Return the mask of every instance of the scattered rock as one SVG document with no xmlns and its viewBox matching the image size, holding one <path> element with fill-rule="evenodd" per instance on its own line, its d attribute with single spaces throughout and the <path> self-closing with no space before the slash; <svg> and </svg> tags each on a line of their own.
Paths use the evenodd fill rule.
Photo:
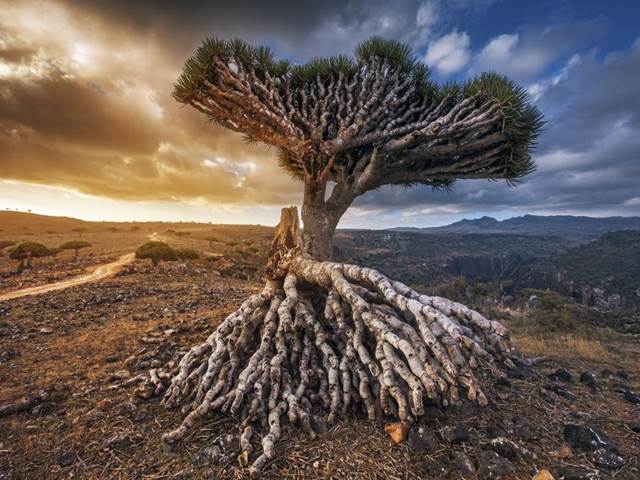
<svg viewBox="0 0 640 480">
<path fill-rule="evenodd" d="M 599 385 L 598 381 L 596 377 L 593 373 L 586 371 L 587 372 L 582 372 L 580 378 L 580 382 L 586 385 L 592 389 L 592 390 L 596 390 Z"/>
<path fill-rule="evenodd" d="M 585 451 L 594 451 L 600 449 L 604 449 L 616 452 L 618 451 L 617 447 L 602 433 L 590 427 L 583 426 L 572 424 L 567 424 L 564 428 L 564 438 L 574 448 Z"/>
<path fill-rule="evenodd" d="M 513 460 L 518 460 L 522 458 L 532 458 L 533 454 L 527 449 L 504 437 L 498 437 L 490 441 L 488 448 L 494 451 L 503 457 Z"/>
<path fill-rule="evenodd" d="M 551 473 L 548 470 L 544 469 L 537 472 L 532 479 L 533 480 L 554 480 L 554 478 Z"/>
<path fill-rule="evenodd" d="M 76 454 L 73 452 L 68 452 L 59 456 L 57 460 L 58 465 L 64 468 L 65 467 L 71 466 L 76 460 Z"/>
<path fill-rule="evenodd" d="M 466 442 L 470 440 L 470 433 L 469 429 L 464 425 L 460 424 L 452 428 L 447 428 L 443 430 L 442 435 L 445 440 L 452 444 L 458 444 Z"/>
<path fill-rule="evenodd" d="M 412 424 L 409 422 L 395 422 L 384 425 L 384 429 L 391 439 L 393 443 L 399 444 L 405 441 L 408 433 L 411 428 Z"/>
<path fill-rule="evenodd" d="M 561 479 L 566 480 L 600 480 L 600 475 L 598 471 L 593 469 L 587 469 L 575 467 L 561 467 L 558 472 Z"/>
<path fill-rule="evenodd" d="M 613 376 L 613 371 L 610 369 L 605 367 L 601 372 L 601 376 L 604 378 L 608 378 L 612 376 Z"/>
<path fill-rule="evenodd" d="M 544 386 L 546 389 L 555 393 L 558 395 L 563 397 L 569 400 L 573 401 L 577 399 L 577 396 L 565 388 L 559 385 L 558 385 L 549 384 Z"/>
<path fill-rule="evenodd" d="M 438 447 L 438 441 L 434 433 L 421 425 L 415 425 L 409 432 L 407 441 L 410 448 L 416 452 L 434 452 Z"/>
<path fill-rule="evenodd" d="M 114 449 L 126 453 L 129 451 L 129 447 L 142 441 L 142 436 L 138 435 L 131 435 L 124 433 L 116 434 L 105 441 L 105 446 L 109 448 Z"/>
<path fill-rule="evenodd" d="M 557 381 L 561 381 L 567 383 L 572 383 L 573 381 L 573 375 L 565 368 L 559 368 L 553 373 L 547 376 L 551 379 Z"/>
<path fill-rule="evenodd" d="M 556 455 L 559 459 L 564 459 L 569 458 L 573 455 L 573 451 L 570 447 L 566 445 L 559 449 Z"/>
<path fill-rule="evenodd" d="M 533 439 L 535 436 L 531 430 L 529 421 L 526 417 L 522 416 L 517 416 L 514 421 L 514 434 L 523 439 L 528 440 Z"/>
<path fill-rule="evenodd" d="M 470 476 L 476 473 L 476 469 L 471 459 L 465 454 L 461 452 L 456 452 L 453 458 L 456 469 L 464 476 Z"/>
<path fill-rule="evenodd" d="M 53 329 L 48 327 L 43 327 L 38 330 L 41 333 L 45 334 L 49 334 L 53 332 Z"/>
<path fill-rule="evenodd" d="M 591 455 L 591 459 L 595 465 L 600 467 L 609 469 L 613 470 L 621 468 L 624 466 L 625 462 L 623 458 L 617 454 L 611 451 L 603 448 L 597 450 Z"/>
<path fill-rule="evenodd" d="M 501 457 L 494 451 L 480 451 L 477 456 L 478 466 L 479 464 L 478 473 L 479 478 L 486 479 L 500 479 L 514 474 L 514 470 L 510 461 Z"/>
<path fill-rule="evenodd" d="M 623 394 L 624 398 L 629 402 L 633 404 L 640 404 L 640 396 L 639 396 L 630 390 L 627 390 L 623 392 Z"/>
</svg>

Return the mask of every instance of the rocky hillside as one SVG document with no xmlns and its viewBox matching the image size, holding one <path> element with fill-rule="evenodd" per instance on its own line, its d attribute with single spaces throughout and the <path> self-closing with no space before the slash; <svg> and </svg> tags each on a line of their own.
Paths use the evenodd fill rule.
<svg viewBox="0 0 640 480">
<path fill-rule="evenodd" d="M 640 230 L 640 217 L 604 217 L 600 218 L 579 216 L 545 216 L 525 215 L 500 221 L 486 216 L 479 219 L 469 220 L 465 219 L 442 227 L 426 228 L 409 228 L 401 227 L 394 230 L 401 231 L 412 231 L 417 233 L 438 234 L 468 234 L 472 233 L 485 234 L 507 234 L 555 236 L 559 236 L 576 241 L 594 240 L 606 233 L 624 230 Z"/>
<path fill-rule="evenodd" d="M 557 237 L 514 235 L 485 235 L 475 234 L 457 235 L 445 234 L 423 235 L 412 232 L 386 231 L 339 231 L 336 235 L 336 257 L 341 260 L 371 266 L 380 270 L 391 277 L 410 283 L 431 284 L 443 282 L 459 275 L 482 281 L 492 281 L 513 276 L 517 270 L 539 258 L 565 252 L 570 246 L 570 241 Z"/>
<path fill-rule="evenodd" d="M 625 231 L 605 234 L 602 238 L 590 243 L 584 244 L 560 254 L 536 260 L 525 268 L 520 269 L 514 277 L 517 286 L 554 290 L 573 298 L 580 303 L 602 310 L 615 310 L 621 308 L 640 309 L 640 231 Z"/>
</svg>

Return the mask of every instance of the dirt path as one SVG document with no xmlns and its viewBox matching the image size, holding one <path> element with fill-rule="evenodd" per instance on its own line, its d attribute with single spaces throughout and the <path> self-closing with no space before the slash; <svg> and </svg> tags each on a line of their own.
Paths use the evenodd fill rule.
<svg viewBox="0 0 640 480">
<path fill-rule="evenodd" d="M 111 276 L 118 272 L 122 266 L 134 260 L 134 253 L 129 253 L 119 257 L 116 261 L 98 266 L 95 270 L 90 273 L 82 275 L 66 280 L 38 286 L 16 290 L 0 294 L 0 301 L 8 300 L 25 296 L 42 294 L 48 292 L 60 290 L 79 285 L 100 280 Z"/>
</svg>

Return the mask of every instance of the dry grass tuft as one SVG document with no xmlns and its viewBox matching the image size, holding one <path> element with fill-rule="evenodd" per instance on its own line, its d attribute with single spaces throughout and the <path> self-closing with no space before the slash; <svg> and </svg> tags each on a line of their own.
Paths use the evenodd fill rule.
<svg viewBox="0 0 640 480">
<path fill-rule="evenodd" d="M 585 360 L 606 361 L 609 359 L 609 352 L 605 346 L 599 341 L 585 338 L 578 336 L 569 334 L 562 336 L 521 336 L 515 335 L 514 339 L 521 352 L 528 356 L 550 356 L 564 358 L 580 358 Z"/>
</svg>

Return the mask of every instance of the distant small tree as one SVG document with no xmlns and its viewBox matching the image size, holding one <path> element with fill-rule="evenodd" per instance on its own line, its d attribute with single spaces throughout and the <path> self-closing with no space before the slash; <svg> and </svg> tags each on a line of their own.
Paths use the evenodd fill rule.
<svg viewBox="0 0 640 480">
<path fill-rule="evenodd" d="M 140 230 L 140 226 L 135 225 L 131 227 L 131 231 L 138 231 Z"/>
<path fill-rule="evenodd" d="M 16 242 L 15 241 L 7 240 L 0 240 L 0 256 L 3 256 L 4 254 L 4 249 L 11 246 L 15 245 Z"/>
<path fill-rule="evenodd" d="M 87 228 L 82 227 L 78 227 L 71 230 L 71 231 L 79 234 L 80 237 L 82 237 L 82 234 L 86 232 L 87 232 Z"/>
<path fill-rule="evenodd" d="M 91 246 L 90 242 L 82 240 L 74 240 L 68 241 L 58 247 L 62 250 L 74 250 L 75 254 L 75 258 L 77 258 L 80 249 L 86 248 Z"/>
<path fill-rule="evenodd" d="M 134 256 L 138 259 L 150 259 L 155 267 L 162 261 L 174 261 L 178 259 L 176 252 L 172 247 L 163 242 L 157 241 L 151 241 L 144 244 L 137 249 Z"/>
<path fill-rule="evenodd" d="M 10 249 L 9 254 L 9 258 L 20 261 L 18 268 L 19 271 L 26 267 L 30 267 L 32 263 L 32 258 L 39 258 L 49 256 L 51 255 L 51 250 L 44 245 L 38 242 L 26 241 Z"/>
<path fill-rule="evenodd" d="M 180 249 L 175 249 L 175 252 L 178 259 L 183 260 L 190 260 L 199 258 L 199 254 L 195 249 L 189 248 L 178 248 Z"/>
</svg>

